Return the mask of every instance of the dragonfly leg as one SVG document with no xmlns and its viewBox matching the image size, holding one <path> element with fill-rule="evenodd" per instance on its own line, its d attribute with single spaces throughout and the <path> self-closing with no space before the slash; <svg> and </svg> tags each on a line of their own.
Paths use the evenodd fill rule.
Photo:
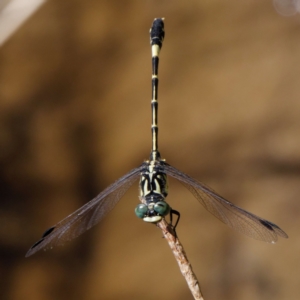
<svg viewBox="0 0 300 300">
<path fill-rule="evenodd" d="M 177 210 L 171 209 L 170 212 L 170 225 L 173 230 L 175 234 L 176 237 L 176 228 L 179 222 L 180 218 L 180 214 Z M 173 222 L 173 215 L 176 215 L 177 217 L 177 219 L 174 225 L 172 224 Z"/>
</svg>

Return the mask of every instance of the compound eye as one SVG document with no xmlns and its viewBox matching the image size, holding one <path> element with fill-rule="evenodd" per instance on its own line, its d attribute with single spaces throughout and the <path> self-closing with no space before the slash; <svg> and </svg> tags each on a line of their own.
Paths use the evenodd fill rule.
<svg viewBox="0 0 300 300">
<path fill-rule="evenodd" d="M 135 213 L 138 218 L 144 218 L 144 217 L 148 210 L 148 207 L 144 204 L 139 204 L 135 209 Z"/>
<path fill-rule="evenodd" d="M 158 201 L 160 202 L 155 203 L 154 207 L 154 211 L 158 213 L 159 215 L 163 216 L 167 215 L 170 211 L 170 207 L 167 203 L 163 201 Z"/>
</svg>

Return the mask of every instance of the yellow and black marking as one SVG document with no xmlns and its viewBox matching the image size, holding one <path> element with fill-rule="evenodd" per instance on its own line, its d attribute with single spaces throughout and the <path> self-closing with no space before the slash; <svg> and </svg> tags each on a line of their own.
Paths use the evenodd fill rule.
<svg viewBox="0 0 300 300">
<path fill-rule="evenodd" d="M 152 116 L 152 123 L 151 127 L 152 133 L 152 149 L 151 153 L 150 160 L 160 160 L 160 155 L 158 151 L 158 100 L 157 102 L 158 96 L 158 76 L 159 54 L 161 49 L 165 34 L 164 29 L 164 19 L 158 19 L 155 19 L 150 30 L 150 40 L 152 55 L 152 98 L 151 102 Z"/>
</svg>

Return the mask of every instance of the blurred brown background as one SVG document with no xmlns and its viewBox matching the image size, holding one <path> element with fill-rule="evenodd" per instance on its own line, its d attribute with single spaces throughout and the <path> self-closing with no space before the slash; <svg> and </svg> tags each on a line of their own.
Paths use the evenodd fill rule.
<svg viewBox="0 0 300 300">
<path fill-rule="evenodd" d="M 25 253 L 47 228 L 56 223 L 95 196 L 108 185 L 149 157 L 151 144 L 150 121 L 151 75 L 151 58 L 148 33 L 154 17 L 165 17 L 166 38 L 161 54 L 159 104 L 159 144 L 162 155 L 170 164 L 206 183 L 234 203 L 279 225 L 290 235 L 288 240 L 281 239 L 274 245 L 253 240 L 232 231 L 204 210 L 188 191 L 176 181 L 170 180 L 169 204 L 182 213 L 178 233 L 200 282 L 206 300 L 299 299 L 300 239 L 298 235 L 300 223 L 300 150 L 300 72 L 300 16 L 285 18 L 276 13 L 271 1 L 237 0 L 181 1 L 53 0 L 44 5 L 0 50 L 0 202 L 0 298 L 13 300 L 84 299 L 193 299 L 170 251 L 159 230 L 135 217 L 134 208 L 139 203 L 136 183 L 115 208 L 98 226 L 66 245 L 25 259 Z"/>
</svg>

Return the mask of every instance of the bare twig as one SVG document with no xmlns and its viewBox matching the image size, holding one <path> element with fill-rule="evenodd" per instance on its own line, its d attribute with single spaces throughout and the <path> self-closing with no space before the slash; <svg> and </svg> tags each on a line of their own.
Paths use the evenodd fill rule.
<svg viewBox="0 0 300 300">
<path fill-rule="evenodd" d="M 192 269 L 192 267 L 187 257 L 182 245 L 179 240 L 177 235 L 175 235 L 172 229 L 166 221 L 163 218 L 157 225 L 162 231 L 164 237 L 167 241 L 172 251 L 179 266 L 181 272 L 185 279 L 192 294 L 196 300 L 204 300 L 201 292 L 199 283 Z"/>
</svg>

